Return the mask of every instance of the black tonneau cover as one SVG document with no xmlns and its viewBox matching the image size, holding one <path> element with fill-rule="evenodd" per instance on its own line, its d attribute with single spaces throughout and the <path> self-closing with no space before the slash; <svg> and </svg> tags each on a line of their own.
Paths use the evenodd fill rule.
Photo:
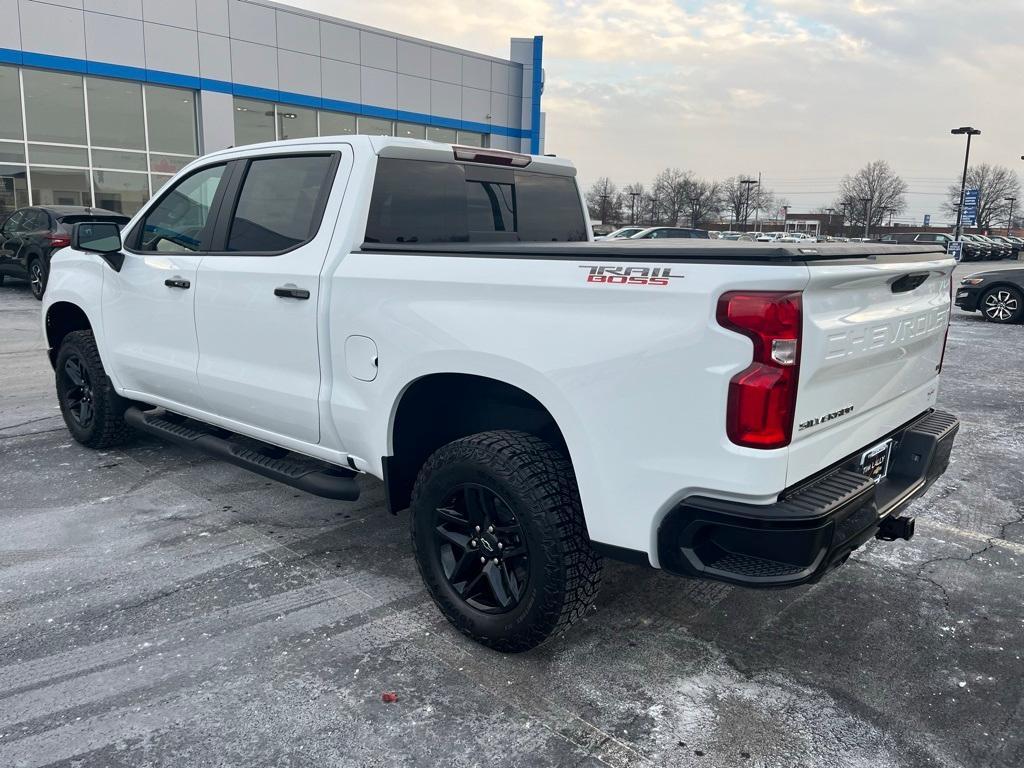
<svg viewBox="0 0 1024 768">
<path fill-rule="evenodd" d="M 941 258 L 945 252 L 941 245 L 899 245 L 887 243 L 823 243 L 814 245 L 681 239 L 667 240 L 530 243 L 459 243 L 429 244 L 407 243 L 397 244 L 363 243 L 361 251 L 462 257 L 585 260 L 631 260 L 651 262 L 704 262 L 713 261 L 793 264 L 823 261 L 929 261 Z"/>
</svg>

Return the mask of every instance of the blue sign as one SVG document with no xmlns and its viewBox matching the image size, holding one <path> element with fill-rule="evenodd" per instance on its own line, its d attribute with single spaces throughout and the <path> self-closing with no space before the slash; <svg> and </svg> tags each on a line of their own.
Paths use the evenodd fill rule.
<svg viewBox="0 0 1024 768">
<path fill-rule="evenodd" d="M 930 214 L 925 214 L 924 217 L 923 222 L 923 226 L 928 227 L 926 226 L 930 226 L 930 218 L 931 220 Z"/>
<path fill-rule="evenodd" d="M 957 262 L 961 262 L 962 250 L 962 242 L 958 241 L 950 241 L 947 246 L 947 253 L 952 256 Z"/>
<path fill-rule="evenodd" d="M 974 226 L 977 219 L 977 212 L 980 193 L 980 189 L 969 189 L 965 191 L 964 200 L 964 208 L 962 216 L 962 223 L 966 226 Z"/>
</svg>

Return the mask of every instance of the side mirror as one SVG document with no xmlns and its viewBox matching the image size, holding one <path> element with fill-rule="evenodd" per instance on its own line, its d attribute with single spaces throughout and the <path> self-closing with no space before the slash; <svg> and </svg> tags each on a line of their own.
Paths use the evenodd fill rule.
<svg viewBox="0 0 1024 768">
<path fill-rule="evenodd" d="M 113 222 L 90 221 L 73 224 L 71 243 L 73 249 L 99 254 L 115 271 L 120 271 L 124 261 L 124 255 L 121 251 L 122 243 L 120 226 Z"/>
</svg>

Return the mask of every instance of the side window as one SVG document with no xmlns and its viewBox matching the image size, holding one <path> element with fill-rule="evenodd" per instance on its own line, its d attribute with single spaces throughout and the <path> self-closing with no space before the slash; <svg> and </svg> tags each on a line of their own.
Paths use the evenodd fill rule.
<svg viewBox="0 0 1024 768">
<path fill-rule="evenodd" d="M 49 216 L 42 210 L 35 209 L 28 211 L 22 224 L 22 230 L 28 233 L 37 232 L 49 229 Z"/>
<path fill-rule="evenodd" d="M 21 231 L 22 227 L 22 223 L 24 219 L 26 211 L 22 210 L 23 211 L 17 211 L 9 217 L 3 226 L 3 231 L 7 234 L 15 234 Z"/>
<path fill-rule="evenodd" d="M 323 214 L 324 195 L 332 180 L 333 155 L 303 155 L 252 160 L 249 165 L 230 227 L 227 250 L 233 252 L 275 253 L 291 249 L 311 239 L 319 228 Z"/>
<path fill-rule="evenodd" d="M 917 235 L 916 240 L 918 242 L 938 242 L 938 237 L 934 234 L 930 234 L 926 233 Z"/>
<path fill-rule="evenodd" d="M 138 246 L 139 250 L 146 252 L 186 252 L 199 250 L 215 196 L 225 171 L 225 166 L 221 165 L 203 169 L 181 180 L 147 213 L 142 223 Z"/>
<path fill-rule="evenodd" d="M 463 189 L 465 185 L 463 170 L 458 164 L 379 158 L 377 166 L 364 241 L 372 243 L 443 243 L 468 241 L 467 213 Z"/>
</svg>

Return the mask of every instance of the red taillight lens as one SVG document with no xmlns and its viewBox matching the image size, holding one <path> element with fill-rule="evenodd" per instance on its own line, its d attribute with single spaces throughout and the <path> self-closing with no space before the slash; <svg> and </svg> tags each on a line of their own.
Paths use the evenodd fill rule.
<svg viewBox="0 0 1024 768">
<path fill-rule="evenodd" d="M 750 366 L 732 378 L 729 388 L 727 418 L 727 433 L 731 441 L 742 446 L 765 449 L 784 447 L 791 442 L 798 383 L 802 318 L 802 301 L 800 292 L 752 292 L 739 291 L 725 293 L 718 302 L 717 319 L 720 325 L 749 337 L 753 343 L 753 359 Z"/>
<path fill-rule="evenodd" d="M 51 247 L 56 248 L 68 247 L 71 243 L 70 236 L 65 234 L 61 234 L 53 234 L 47 235 L 47 238 Z"/>
</svg>

